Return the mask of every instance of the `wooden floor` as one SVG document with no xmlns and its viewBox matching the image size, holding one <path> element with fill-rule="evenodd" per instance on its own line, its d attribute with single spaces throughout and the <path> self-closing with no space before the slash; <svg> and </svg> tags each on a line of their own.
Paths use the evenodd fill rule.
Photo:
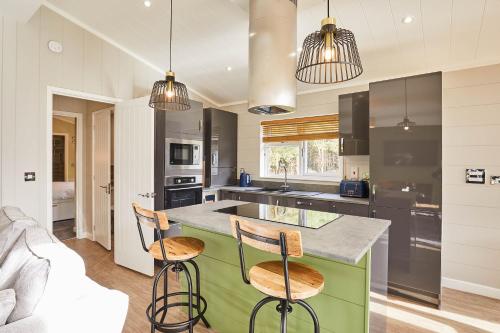
<svg viewBox="0 0 500 333">
<path fill-rule="evenodd" d="M 53 232 L 56 237 L 60 240 L 66 240 L 77 237 L 76 236 L 75 227 L 75 219 L 67 219 L 69 220 L 65 220 L 57 221 L 53 222 Z"/>
<path fill-rule="evenodd" d="M 397 297 L 391 297 L 384 299 L 374 295 L 372 299 L 371 308 L 374 317 L 387 317 L 387 326 L 376 329 L 372 332 L 403 333 L 483 333 L 487 332 L 500 333 L 500 301 L 488 298 L 460 292 L 444 288 L 442 297 L 443 301 L 441 310 L 434 309 L 404 300 Z M 85 262 L 88 276 L 105 287 L 120 290 L 129 295 L 130 301 L 128 315 L 124 330 L 125 333 L 149 332 L 150 328 L 144 312 L 150 300 L 152 279 L 117 265 L 113 262 L 113 254 L 94 242 L 87 240 L 70 239 L 64 242 L 82 256 Z M 206 329 L 201 323 L 196 326 L 195 333 L 213 333 L 217 331 Z M 178 311 L 171 320 L 184 318 L 182 312 Z M 176 284 L 172 275 L 171 281 Z"/>
</svg>

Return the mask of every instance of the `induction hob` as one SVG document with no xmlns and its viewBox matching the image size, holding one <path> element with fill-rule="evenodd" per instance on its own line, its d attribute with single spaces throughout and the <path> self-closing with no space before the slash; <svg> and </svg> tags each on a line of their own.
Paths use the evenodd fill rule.
<svg viewBox="0 0 500 333">
<path fill-rule="evenodd" d="M 332 213 L 313 210 L 295 208 L 272 205 L 253 203 L 246 204 L 233 206 L 216 210 L 214 211 L 216 212 L 234 215 L 251 218 L 297 226 L 314 229 L 318 229 L 336 220 L 342 216 L 341 214 Z"/>
</svg>

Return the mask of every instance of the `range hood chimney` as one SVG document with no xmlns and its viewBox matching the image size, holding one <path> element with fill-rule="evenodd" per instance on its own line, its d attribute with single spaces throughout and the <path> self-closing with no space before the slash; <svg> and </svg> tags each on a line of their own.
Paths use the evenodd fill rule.
<svg viewBox="0 0 500 333">
<path fill-rule="evenodd" d="M 297 10 L 297 0 L 250 0 L 249 60 L 249 112 L 269 115 L 295 112 L 296 106 L 296 91 L 297 82 L 295 76 L 297 62 L 296 58 Z"/>
</svg>

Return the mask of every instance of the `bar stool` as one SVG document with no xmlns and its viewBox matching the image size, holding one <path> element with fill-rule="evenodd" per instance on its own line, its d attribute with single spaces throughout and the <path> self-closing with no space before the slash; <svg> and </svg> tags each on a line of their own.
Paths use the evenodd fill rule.
<svg viewBox="0 0 500 333">
<path fill-rule="evenodd" d="M 189 237 L 177 237 L 163 238 L 162 231 L 169 230 L 169 222 L 165 212 L 158 212 L 145 209 L 133 202 L 133 209 L 137 220 L 137 224 L 143 249 L 156 259 L 163 262 L 163 266 L 154 278 L 151 304 L 147 308 L 146 313 L 151 325 L 151 332 L 159 331 L 169 333 L 186 331 L 193 332 L 193 328 L 201 318 L 207 328 L 211 327 L 204 316 L 207 308 L 207 303 L 200 293 L 200 274 L 199 269 L 194 259 L 204 251 L 204 244 L 201 240 Z M 179 275 L 183 271 L 186 277 L 188 291 L 183 291 L 168 293 L 168 269 Z M 182 322 L 170 323 L 165 322 L 168 309 L 175 307 L 187 307 L 188 319 Z M 154 228 L 158 240 L 147 248 L 143 235 L 142 226 Z M 185 263 L 192 265 L 195 271 L 196 289 L 193 293 L 193 283 L 191 275 Z M 159 280 L 164 276 L 163 295 L 158 297 L 157 292 Z M 176 296 L 187 296 L 187 301 L 178 301 L 169 304 L 168 299 Z M 197 316 L 193 316 L 193 308 L 197 312 Z M 161 313 L 161 320 L 156 319 Z M 193 297 L 197 299 L 193 304 Z"/>
<path fill-rule="evenodd" d="M 266 226 L 245 220 L 238 216 L 232 215 L 230 219 L 233 237 L 237 239 L 238 243 L 241 272 L 243 280 L 246 284 L 250 284 L 258 290 L 268 296 L 258 302 L 251 313 L 249 329 L 250 333 L 254 332 L 256 316 L 258 312 L 265 304 L 275 301 L 280 302 L 275 309 L 281 314 L 280 333 L 287 333 L 287 314 L 292 312 L 292 305 L 296 304 L 304 307 L 312 318 L 314 326 L 314 333 L 320 333 L 320 328 L 318 318 L 311 306 L 303 300 L 319 294 L 324 287 L 324 278 L 318 271 L 307 265 L 295 262 L 289 262 L 288 257 L 299 258 L 303 256 L 303 251 L 300 231 L 296 230 Z M 260 250 L 281 255 L 282 261 L 269 261 L 260 263 L 250 268 L 247 278 L 243 243 Z"/>
</svg>

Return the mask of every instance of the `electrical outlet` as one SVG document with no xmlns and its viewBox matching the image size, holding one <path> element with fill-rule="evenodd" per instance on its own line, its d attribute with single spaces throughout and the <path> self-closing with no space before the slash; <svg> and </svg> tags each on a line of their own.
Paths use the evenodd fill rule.
<svg viewBox="0 0 500 333">
<path fill-rule="evenodd" d="M 26 182 L 29 181 L 34 181 L 36 180 L 35 173 L 36 172 L 25 172 L 24 175 L 24 179 Z"/>
<path fill-rule="evenodd" d="M 491 176 L 490 181 L 491 185 L 500 185 L 500 176 Z"/>
<path fill-rule="evenodd" d="M 356 167 L 351 167 L 350 178 L 352 180 L 358 180 L 359 178 L 359 169 Z"/>
</svg>

